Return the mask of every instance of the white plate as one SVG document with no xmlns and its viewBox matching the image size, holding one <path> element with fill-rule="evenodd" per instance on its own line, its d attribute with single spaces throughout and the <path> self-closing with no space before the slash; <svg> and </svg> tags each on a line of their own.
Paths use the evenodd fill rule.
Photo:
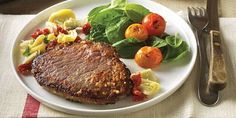
<svg viewBox="0 0 236 118">
<path fill-rule="evenodd" d="M 155 69 L 156 75 L 160 78 L 161 90 L 157 95 L 150 99 L 146 101 L 140 102 L 132 102 L 131 97 L 127 97 L 119 101 L 115 104 L 109 105 L 94 105 L 82 104 L 74 102 L 68 101 L 62 98 L 48 92 L 38 85 L 36 81 L 33 76 L 24 76 L 20 74 L 16 71 L 17 65 L 22 62 L 22 57 L 19 51 L 19 44 L 21 40 L 29 38 L 31 33 L 38 27 L 42 27 L 47 19 L 51 13 L 64 8 L 69 8 L 76 12 L 77 19 L 81 19 L 85 18 L 89 11 L 93 8 L 100 5 L 105 4 L 110 2 L 110 0 L 72 0 L 70 1 L 66 1 L 53 6 L 41 12 L 34 17 L 24 28 L 20 33 L 14 43 L 12 47 L 12 66 L 17 79 L 26 90 L 32 96 L 43 104 L 55 109 L 61 111 L 73 114 L 88 115 L 108 115 L 116 113 L 126 113 L 135 111 L 143 109 L 155 104 L 161 101 L 166 98 L 173 93 L 184 83 L 191 71 L 194 65 L 196 58 L 197 52 L 197 48 L 195 39 L 194 35 L 192 31 L 186 22 L 176 14 L 167 8 L 155 2 L 147 0 L 130 0 L 129 2 L 137 3 L 143 5 L 151 11 L 161 14 L 167 22 L 166 32 L 172 34 L 178 32 L 183 39 L 187 42 L 190 47 L 191 51 L 191 55 L 187 58 L 181 59 L 181 60 L 161 65 L 158 69 Z M 122 59 L 122 60 L 133 73 L 142 69 L 132 60 L 128 60 Z"/>
</svg>

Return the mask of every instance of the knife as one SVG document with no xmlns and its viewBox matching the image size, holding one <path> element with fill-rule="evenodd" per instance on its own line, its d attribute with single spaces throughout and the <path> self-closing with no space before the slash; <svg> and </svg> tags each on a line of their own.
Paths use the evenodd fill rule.
<svg viewBox="0 0 236 118">
<path fill-rule="evenodd" d="M 219 26 L 218 7 L 218 0 L 207 0 L 207 11 L 209 18 L 209 23 L 207 27 L 210 33 L 210 61 L 208 85 L 209 90 L 217 92 L 225 88 L 226 86 L 227 76 L 226 67 L 225 58 L 223 54 L 223 47 L 221 35 Z"/>
</svg>

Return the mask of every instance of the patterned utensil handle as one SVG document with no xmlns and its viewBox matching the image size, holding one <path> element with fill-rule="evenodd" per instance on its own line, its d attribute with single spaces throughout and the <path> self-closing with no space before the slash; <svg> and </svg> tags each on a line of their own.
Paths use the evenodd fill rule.
<svg viewBox="0 0 236 118">
<path fill-rule="evenodd" d="M 224 89 L 226 85 L 227 77 L 226 67 L 225 58 L 223 54 L 222 47 L 222 43 L 220 33 L 219 31 L 211 30 L 210 33 L 210 43 L 211 51 L 210 60 L 209 77 L 208 86 L 210 90 L 217 91 Z"/>
</svg>

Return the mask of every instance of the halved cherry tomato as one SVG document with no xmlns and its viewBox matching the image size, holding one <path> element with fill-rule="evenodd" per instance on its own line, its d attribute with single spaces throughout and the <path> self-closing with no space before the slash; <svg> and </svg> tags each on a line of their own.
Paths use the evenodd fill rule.
<svg viewBox="0 0 236 118">
<path fill-rule="evenodd" d="M 132 24 L 126 29 L 125 34 L 125 38 L 135 38 L 139 40 L 144 41 L 148 39 L 148 32 L 146 28 L 142 25 L 137 23 L 133 24 Z"/>
<path fill-rule="evenodd" d="M 142 23 L 147 29 L 149 34 L 150 35 L 154 35 L 159 36 L 164 33 L 166 25 L 166 23 L 163 17 L 155 13 L 151 13 L 147 15 L 146 15 L 143 20 Z"/>
<path fill-rule="evenodd" d="M 140 66 L 144 68 L 153 68 L 157 66 L 161 63 L 162 59 L 163 59 L 162 54 L 159 48 L 152 47 L 146 46 L 145 46 L 140 49 L 138 51 L 135 56 L 135 62 Z"/>
</svg>

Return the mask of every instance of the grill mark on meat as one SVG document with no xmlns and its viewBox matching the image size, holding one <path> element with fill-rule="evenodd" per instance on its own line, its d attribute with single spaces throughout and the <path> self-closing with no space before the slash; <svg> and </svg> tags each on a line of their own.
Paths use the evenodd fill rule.
<svg viewBox="0 0 236 118">
<path fill-rule="evenodd" d="M 97 71 L 102 68 L 104 69 L 101 71 L 108 69 L 108 68 L 101 67 L 101 65 L 102 65 L 107 61 L 103 60 L 102 62 L 100 61 L 102 63 L 98 63 L 98 66 L 94 67 L 96 66 L 91 66 L 90 68 L 89 64 L 87 67 L 81 67 L 85 69 L 83 70 L 85 70 L 88 72 L 82 71 L 79 73 L 76 71 L 75 73 L 78 73 L 74 75 L 74 72 L 71 76 L 76 76 L 76 78 L 82 78 L 86 77 L 86 76 L 91 74 L 93 71 Z M 84 83 L 80 86 L 85 87 L 86 87 L 86 82 L 81 82 Z M 81 81 L 79 79 L 76 81 Z M 95 65 L 97 65 L 96 63 Z"/>
<path fill-rule="evenodd" d="M 59 67 L 56 67 L 62 69 L 60 70 L 65 70 L 60 67 L 65 66 L 60 64 L 63 63 L 67 65 L 74 66 L 72 65 L 77 66 L 84 65 L 85 62 L 82 60 L 86 60 L 87 56 L 86 57 L 87 53 L 87 52 L 84 51 L 85 49 L 81 52 L 84 52 L 81 54 L 79 55 L 78 53 L 75 57 L 74 55 L 75 58 L 73 59 L 78 60 L 81 58 L 81 57 L 83 58 L 79 61 L 77 61 L 77 64 L 76 65 L 72 64 L 75 63 L 73 61 L 69 62 L 68 61 L 70 60 L 65 59 L 65 62 L 61 61 L 63 62 L 59 61 L 59 62 L 54 64 L 54 65 Z M 71 67 L 72 69 L 76 67 Z M 74 56 L 70 57 L 73 58 L 73 57 Z M 68 53 L 70 53 L 69 51 Z M 81 55 L 83 56 L 79 56 Z M 59 69 L 58 71 L 60 71 Z M 58 66 L 59 65 L 61 66 Z"/>
<path fill-rule="evenodd" d="M 60 59 L 56 60 L 56 62 L 51 61 L 51 62 L 52 63 L 45 67 L 47 68 L 51 68 L 50 65 L 55 65 L 52 67 L 54 69 L 49 69 L 49 72 L 53 70 L 55 70 L 58 72 L 56 74 L 60 73 L 59 77 L 63 77 L 65 73 L 67 77 L 70 73 L 67 72 L 70 71 L 70 70 L 64 68 L 66 68 L 66 66 L 70 65 L 70 66 L 75 64 L 73 64 L 74 62 L 69 60 L 64 57 L 66 56 L 63 56 L 63 59 Z M 82 56 L 80 56 L 77 58 L 74 59 L 79 59 L 80 57 L 84 57 Z M 82 63 L 84 62 L 81 60 L 79 63 L 81 62 Z M 65 70 L 69 70 L 65 72 L 64 70 Z M 85 50 L 81 51 L 84 52 L 84 51 Z M 74 67 L 71 68 L 73 69 Z M 72 71 L 74 70 L 71 70 L 71 72 Z M 57 76 L 58 76 L 58 75 L 54 75 Z M 83 53 L 82 54 L 83 56 Z"/>
</svg>

